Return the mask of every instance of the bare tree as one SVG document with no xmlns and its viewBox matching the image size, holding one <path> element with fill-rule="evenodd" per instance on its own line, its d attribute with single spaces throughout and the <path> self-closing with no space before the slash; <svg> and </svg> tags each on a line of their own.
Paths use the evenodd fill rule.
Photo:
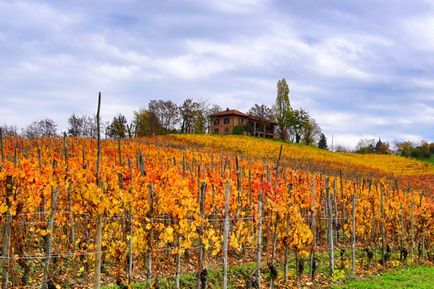
<svg viewBox="0 0 434 289">
<path fill-rule="evenodd" d="M 18 135 L 18 127 L 15 125 L 9 125 L 5 124 L 1 126 L 3 135 L 6 136 L 14 136 Z"/>
<path fill-rule="evenodd" d="M 68 135 L 71 137 L 79 137 L 83 135 L 84 125 L 84 121 L 83 117 L 81 117 L 73 113 L 68 120 Z"/>
<path fill-rule="evenodd" d="M 275 115 L 273 109 L 264 104 L 258 105 L 260 104 L 254 104 L 250 109 L 248 112 L 248 114 L 270 120 L 273 120 Z"/>
<path fill-rule="evenodd" d="M 181 122 L 181 133 L 204 133 L 206 129 L 206 117 L 203 105 L 199 103 L 195 102 L 191 99 L 186 99 L 180 107 Z"/>
<path fill-rule="evenodd" d="M 180 112 L 178 106 L 173 102 L 169 100 L 166 101 L 162 100 L 151 100 L 148 105 L 148 111 L 153 113 L 159 120 L 164 130 L 169 131 L 174 130 L 176 125 L 180 119 Z"/>
<path fill-rule="evenodd" d="M 107 129 L 107 133 L 108 137 L 113 138 L 125 138 L 125 137 L 127 133 L 127 120 L 125 116 L 121 114 L 116 115 L 118 116 L 113 117 L 113 118 L 112 122 L 108 125 Z"/>
<path fill-rule="evenodd" d="M 29 138 L 42 137 L 51 137 L 56 135 L 57 131 L 57 124 L 52 120 L 47 118 L 39 121 L 34 121 L 23 130 L 23 134 L 27 137 Z"/>
</svg>

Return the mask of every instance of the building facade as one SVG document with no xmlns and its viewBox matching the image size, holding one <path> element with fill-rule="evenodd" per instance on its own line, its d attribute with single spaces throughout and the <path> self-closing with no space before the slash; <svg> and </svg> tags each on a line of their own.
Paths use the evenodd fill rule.
<svg viewBox="0 0 434 289">
<path fill-rule="evenodd" d="M 218 112 L 210 115 L 210 134 L 218 134 L 225 135 L 234 133 L 234 127 L 238 132 L 242 132 L 243 134 L 261 137 L 271 138 L 275 137 L 275 128 L 277 124 L 275 121 L 269 120 L 262 118 L 245 114 L 237 110 L 231 110 L 227 109 L 224 111 Z"/>
</svg>

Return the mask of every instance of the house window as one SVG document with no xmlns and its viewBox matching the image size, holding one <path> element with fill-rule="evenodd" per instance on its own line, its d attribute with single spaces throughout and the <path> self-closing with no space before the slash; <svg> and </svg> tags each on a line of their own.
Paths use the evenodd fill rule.
<svg viewBox="0 0 434 289">
<path fill-rule="evenodd" d="M 215 134 L 219 134 L 219 129 L 217 127 L 215 130 L 214 128 L 214 132 Z"/>
<path fill-rule="evenodd" d="M 243 125 L 243 119 L 242 118 L 238 118 L 238 125 Z"/>
<path fill-rule="evenodd" d="M 224 124 L 229 124 L 230 122 L 230 118 L 224 118 Z"/>
<path fill-rule="evenodd" d="M 216 119 L 214 119 L 214 125 L 219 125 L 220 123 L 220 119 L 218 118 Z"/>
</svg>

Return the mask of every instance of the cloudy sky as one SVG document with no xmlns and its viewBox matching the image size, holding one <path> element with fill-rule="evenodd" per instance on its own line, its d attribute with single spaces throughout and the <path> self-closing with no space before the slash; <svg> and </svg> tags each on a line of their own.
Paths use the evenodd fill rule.
<svg viewBox="0 0 434 289">
<path fill-rule="evenodd" d="M 434 141 L 434 1 L 399 0 L 357 1 L 222 0 L 216 1 L 192 0 L 182 1 L 176 0 L 144 1 L 124 0 L 24 1 L 0 0 L 0 123 L 15 124 L 22 127 L 35 120 L 47 117 L 56 120 L 61 131 L 66 128 L 67 119 L 73 112 L 90 115 L 95 113 L 97 91 L 103 92 L 103 119 L 108 120 L 117 113 L 123 113 L 130 119 L 133 111 L 147 104 L 150 99 L 170 99 L 178 103 L 188 98 L 246 111 L 255 103 L 274 104 L 277 80 L 285 77 L 289 84 L 292 107 L 303 107 L 318 121 L 329 140 L 334 135 L 335 144 L 354 146 L 361 137 L 380 137 L 389 141 L 407 139 L 413 140 L 424 139 Z"/>
</svg>

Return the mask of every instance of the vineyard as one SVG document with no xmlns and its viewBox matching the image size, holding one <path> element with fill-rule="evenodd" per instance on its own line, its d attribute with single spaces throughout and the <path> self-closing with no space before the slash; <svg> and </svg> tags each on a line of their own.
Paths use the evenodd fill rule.
<svg viewBox="0 0 434 289">
<path fill-rule="evenodd" d="M 96 140 L 64 137 L 28 140 L 16 136 L 1 139 L 0 186 L 0 206 L 2 233 L 2 288 L 86 288 L 117 284 L 121 288 L 128 288 L 128 284 L 140 283 L 149 288 L 185 288 L 183 275 L 194 276 L 194 288 L 288 288 L 302 284 L 315 284 L 324 278 L 335 279 L 341 274 L 356 274 L 368 268 L 389 267 L 416 262 L 432 262 L 434 246 L 434 166 L 396 156 L 338 154 L 313 148 L 248 137 L 224 136 L 170 135 L 120 140 L 104 140 L 99 144 Z M 235 278 L 231 277 L 231 268 L 244 264 L 252 264 Z M 217 275 L 218 285 L 211 282 L 211 271 Z"/>
</svg>

